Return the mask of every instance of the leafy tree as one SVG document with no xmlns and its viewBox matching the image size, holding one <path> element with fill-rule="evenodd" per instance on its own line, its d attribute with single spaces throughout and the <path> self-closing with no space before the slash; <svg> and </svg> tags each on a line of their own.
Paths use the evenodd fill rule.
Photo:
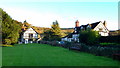
<svg viewBox="0 0 120 68">
<path fill-rule="evenodd" d="M 11 40 L 9 39 L 5 39 L 5 42 L 4 43 L 8 45 L 11 44 Z"/>
<path fill-rule="evenodd" d="M 17 20 L 14 20 L 15 24 L 19 25 L 20 27 L 19 33 L 23 32 L 22 31 L 21 28 L 22 30 L 22 24 L 23 26 L 22 22 L 18 22 Z"/>
<path fill-rule="evenodd" d="M 0 45 L 2 42 L 2 26 L 1 28 L 2 22 L 2 9 L 0 7 Z"/>
<path fill-rule="evenodd" d="M 84 31 L 80 31 L 80 34 L 79 39 L 80 43 L 83 43 L 93 45 L 99 43 L 99 39 L 100 35 L 99 35 L 98 31 L 88 30 Z"/>
<path fill-rule="evenodd" d="M 44 36 L 43 40 L 49 41 L 53 40 L 51 39 L 52 37 L 53 31 L 52 33 L 51 29 L 44 31 Z"/>
<path fill-rule="evenodd" d="M 1 9 L 0 8 L 2 15 L 2 35 L 3 43 L 5 44 L 16 43 L 18 40 L 19 36 L 19 32 L 21 29 L 20 25 L 14 20 L 4 11 Z"/>
<path fill-rule="evenodd" d="M 60 40 L 62 36 L 61 30 L 59 26 L 57 19 L 54 23 L 53 21 L 53 23 L 50 30 L 45 31 L 44 33 L 45 35 L 43 40 L 46 39 L 52 41 L 56 40 Z"/>
</svg>

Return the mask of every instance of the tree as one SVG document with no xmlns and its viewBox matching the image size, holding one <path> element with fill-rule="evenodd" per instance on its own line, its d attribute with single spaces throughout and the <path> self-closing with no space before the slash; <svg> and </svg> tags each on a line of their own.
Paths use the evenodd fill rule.
<svg viewBox="0 0 120 68">
<path fill-rule="evenodd" d="M 57 20 L 56 21 L 52 23 L 54 24 L 50 27 L 52 27 L 51 32 L 52 30 L 52 39 L 55 40 L 60 40 L 62 36 L 62 33 Z"/>
<path fill-rule="evenodd" d="M 23 26 L 22 22 L 18 22 L 17 20 L 14 20 L 15 24 L 19 25 L 21 29 L 20 28 L 19 33 L 23 32 L 22 31 L 22 24 Z"/>
<path fill-rule="evenodd" d="M 99 35 L 98 31 L 88 30 L 84 31 L 80 31 L 80 34 L 79 39 L 80 43 L 90 44 L 91 45 L 98 44 L 99 42 L 100 35 Z"/>
<path fill-rule="evenodd" d="M 14 20 L 4 11 L 1 9 L 0 8 L 2 15 L 2 37 L 3 41 L 1 41 L 5 44 L 7 44 L 16 43 L 18 40 L 19 36 L 19 32 L 21 29 L 20 25 Z M 8 43 L 8 41 L 9 41 L 9 42 Z"/>
<path fill-rule="evenodd" d="M 61 30 L 59 26 L 57 19 L 55 22 L 53 22 L 52 26 L 51 24 L 51 29 L 44 32 L 45 36 L 44 35 L 44 39 L 50 40 L 51 41 L 60 40 L 62 36 Z"/>
<path fill-rule="evenodd" d="M 43 40 L 50 41 L 52 40 L 52 36 L 53 32 L 52 33 L 51 29 L 44 31 L 44 36 Z"/>
</svg>

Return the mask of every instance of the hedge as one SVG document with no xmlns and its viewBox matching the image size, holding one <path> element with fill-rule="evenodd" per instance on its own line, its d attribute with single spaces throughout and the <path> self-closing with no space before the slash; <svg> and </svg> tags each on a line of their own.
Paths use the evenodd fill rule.
<svg viewBox="0 0 120 68">
<path fill-rule="evenodd" d="M 78 50 L 84 52 L 85 52 L 93 54 L 97 56 L 104 56 L 112 58 L 114 58 L 114 56 L 112 55 L 119 54 L 120 54 L 120 47 L 110 47 L 104 46 L 104 47 L 99 45 L 95 46 L 94 44 L 94 46 L 88 45 L 81 43 L 73 43 L 67 42 L 64 44 L 59 44 L 58 42 L 54 41 L 39 41 L 38 43 L 44 44 L 48 44 L 54 46 L 60 46 L 66 48 L 71 49 L 71 47 L 75 47 L 81 50 Z M 119 59 L 120 59 L 120 58 L 119 57 Z"/>
<path fill-rule="evenodd" d="M 115 43 L 120 43 L 120 35 L 118 36 L 101 36 L 99 40 L 100 42 L 104 42 Z"/>
</svg>

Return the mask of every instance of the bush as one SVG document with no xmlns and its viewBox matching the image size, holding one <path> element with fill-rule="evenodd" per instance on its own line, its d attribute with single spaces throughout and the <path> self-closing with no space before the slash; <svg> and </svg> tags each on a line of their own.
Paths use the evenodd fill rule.
<svg viewBox="0 0 120 68">
<path fill-rule="evenodd" d="M 112 55 L 116 54 L 120 54 L 120 47 L 112 47 L 104 46 L 104 47 L 99 45 L 99 46 L 94 45 L 94 46 L 87 45 L 83 43 L 75 43 L 71 42 L 73 43 L 67 42 L 64 43 L 66 44 L 62 44 L 62 45 L 58 43 L 55 41 L 39 41 L 39 43 L 52 45 L 53 46 L 61 46 L 65 48 L 69 48 L 73 47 L 79 49 L 79 51 L 85 52 L 93 54 L 97 56 L 104 56 L 114 58 L 114 56 Z"/>
<path fill-rule="evenodd" d="M 120 54 L 120 48 L 113 47 L 109 47 L 95 46 L 90 46 L 82 43 L 81 46 L 81 50 L 80 51 L 89 53 L 93 54 L 97 56 L 104 56 L 113 58 L 113 55 L 116 54 Z"/>
<path fill-rule="evenodd" d="M 43 44 L 48 44 L 52 46 L 59 46 L 64 47 L 66 45 L 64 44 L 60 44 L 56 41 L 38 41 L 38 43 Z"/>
<path fill-rule="evenodd" d="M 72 45 L 73 44 L 69 42 L 65 42 L 65 44 L 64 48 L 70 48 Z"/>
<path fill-rule="evenodd" d="M 120 36 L 120 35 L 118 36 L 101 36 L 100 38 L 100 42 L 105 43 L 105 42 L 110 43 L 120 43 L 120 38 L 119 40 Z"/>
<path fill-rule="evenodd" d="M 11 40 L 10 39 L 6 39 L 4 40 L 5 44 L 10 45 L 11 44 Z"/>
<path fill-rule="evenodd" d="M 91 45 L 98 44 L 99 42 L 99 38 L 100 36 L 98 32 L 96 31 L 88 30 L 90 31 L 81 31 L 80 34 L 79 39 L 81 44 L 82 43 L 83 43 Z"/>
</svg>

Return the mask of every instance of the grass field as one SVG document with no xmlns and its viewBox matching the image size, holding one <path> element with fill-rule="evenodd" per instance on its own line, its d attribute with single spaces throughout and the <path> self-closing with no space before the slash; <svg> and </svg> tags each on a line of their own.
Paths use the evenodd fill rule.
<svg viewBox="0 0 120 68">
<path fill-rule="evenodd" d="M 13 47 L 3 47 L 2 50 L 2 61 L 3 59 L 2 65 L 5 66 L 120 66 L 120 62 L 113 60 L 112 59 L 98 56 L 96 56 L 89 54 L 81 52 L 70 51 L 70 50 L 64 48 L 58 47 L 42 44 L 17 44 Z"/>
<path fill-rule="evenodd" d="M 120 45 L 120 44 L 116 43 L 99 43 L 102 45 Z"/>
</svg>

